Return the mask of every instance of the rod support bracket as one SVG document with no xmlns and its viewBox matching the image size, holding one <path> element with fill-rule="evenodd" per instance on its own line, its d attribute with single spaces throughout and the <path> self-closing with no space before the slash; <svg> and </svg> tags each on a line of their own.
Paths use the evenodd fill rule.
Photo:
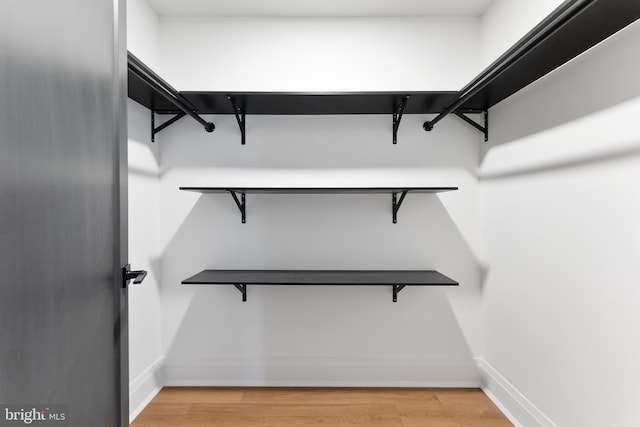
<svg viewBox="0 0 640 427">
<path fill-rule="evenodd" d="M 234 287 L 238 289 L 241 292 L 242 296 L 242 301 L 245 302 L 247 301 L 247 285 L 245 284 L 234 284 Z"/>
<path fill-rule="evenodd" d="M 229 190 L 229 192 L 232 196 L 241 214 L 241 219 L 243 224 L 246 223 L 246 199 L 244 191 L 240 193 L 240 199 L 238 199 L 238 198 L 235 191 Z"/>
<path fill-rule="evenodd" d="M 488 122 L 488 110 L 484 110 L 481 112 L 483 116 L 483 125 L 481 125 L 476 122 L 468 117 L 462 112 L 458 111 L 455 111 L 452 113 L 474 128 L 483 133 L 484 137 L 484 141 L 487 142 L 488 140 L 489 125 Z"/>
<path fill-rule="evenodd" d="M 403 190 L 399 199 L 398 200 L 397 194 L 399 193 L 393 191 L 392 196 L 392 220 L 394 224 L 397 223 L 397 214 L 403 202 L 405 197 L 408 192 L 408 190 Z"/>
<path fill-rule="evenodd" d="M 245 145 L 246 141 L 246 129 L 245 125 L 246 121 L 246 112 L 244 108 L 242 108 L 232 96 L 227 96 L 227 97 L 231 104 L 239 127 L 241 134 L 241 145 Z"/>
<path fill-rule="evenodd" d="M 393 144 L 397 144 L 397 135 L 400 124 L 407 102 L 410 97 L 409 95 L 404 95 L 401 99 L 394 107 L 393 115 L 392 120 L 393 118 Z"/>
<path fill-rule="evenodd" d="M 153 110 L 151 110 L 151 142 L 155 143 L 155 135 L 179 120 L 187 114 L 182 112 L 176 114 L 175 116 L 161 124 L 157 128 L 155 125 L 155 118 L 156 112 Z M 214 124 L 210 123 L 212 126 Z"/>
<path fill-rule="evenodd" d="M 393 302 L 396 303 L 398 294 L 406 285 L 395 284 L 397 285 L 393 285 Z"/>
</svg>

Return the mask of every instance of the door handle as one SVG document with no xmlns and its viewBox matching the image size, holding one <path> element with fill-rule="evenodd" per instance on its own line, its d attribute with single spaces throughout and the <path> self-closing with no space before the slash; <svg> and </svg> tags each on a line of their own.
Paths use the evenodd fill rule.
<svg viewBox="0 0 640 427">
<path fill-rule="evenodd" d="M 147 275 L 147 270 L 131 270 L 129 263 L 123 267 L 122 271 L 123 275 L 123 289 L 129 284 L 132 279 L 134 284 L 140 284 L 144 280 Z"/>
</svg>

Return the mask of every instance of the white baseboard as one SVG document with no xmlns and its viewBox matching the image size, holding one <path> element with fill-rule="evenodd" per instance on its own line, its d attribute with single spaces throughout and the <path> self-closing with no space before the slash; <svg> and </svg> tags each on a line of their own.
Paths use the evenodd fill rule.
<svg viewBox="0 0 640 427">
<path fill-rule="evenodd" d="M 165 386 L 172 387 L 319 387 L 338 388 L 342 387 L 349 388 L 479 388 L 479 383 L 471 381 L 467 382 L 415 381 L 337 381 L 330 380 L 328 381 L 282 380 L 186 380 L 174 379 L 166 382 Z"/>
<path fill-rule="evenodd" d="M 552 421 L 492 366 L 488 362 L 482 358 L 475 358 L 481 378 L 482 389 L 486 394 L 516 427 L 558 427 Z"/>
<path fill-rule="evenodd" d="M 160 357 L 142 373 L 129 384 L 129 401 L 130 413 L 129 417 L 131 423 L 135 419 L 164 386 L 164 357 Z"/>
<path fill-rule="evenodd" d="M 209 358 L 205 360 L 165 361 L 165 386 L 227 386 L 250 387 L 256 386 L 287 387 L 473 387 L 480 387 L 480 378 L 477 373 L 477 368 L 471 359 L 458 360 L 444 359 L 431 360 L 395 358 L 313 358 L 299 357 L 275 358 Z"/>
</svg>

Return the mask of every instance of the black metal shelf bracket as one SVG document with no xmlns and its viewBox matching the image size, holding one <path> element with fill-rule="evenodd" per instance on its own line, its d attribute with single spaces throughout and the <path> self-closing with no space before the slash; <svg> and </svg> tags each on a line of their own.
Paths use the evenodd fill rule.
<svg viewBox="0 0 640 427">
<path fill-rule="evenodd" d="M 407 102 L 410 97 L 411 96 L 407 95 L 402 97 L 402 98 L 394 108 L 393 117 L 393 144 L 397 144 L 397 135 L 400 124 Z"/>
<path fill-rule="evenodd" d="M 398 294 L 406 285 L 402 285 L 396 284 L 397 285 L 393 285 L 393 302 L 396 303 Z"/>
<path fill-rule="evenodd" d="M 151 142 L 155 142 L 155 135 L 166 128 L 179 120 L 185 116 L 186 116 L 186 113 L 180 112 L 170 119 L 164 122 L 157 127 L 155 127 L 155 111 L 151 109 Z"/>
<path fill-rule="evenodd" d="M 238 289 L 241 292 L 242 296 L 242 301 L 245 302 L 247 301 L 247 285 L 245 284 L 234 284 L 234 287 Z"/>
<path fill-rule="evenodd" d="M 464 113 L 457 111 L 453 112 L 453 114 L 460 118 L 465 122 L 470 125 L 484 134 L 484 141 L 487 142 L 488 140 L 488 133 L 489 129 L 488 122 L 488 112 L 489 111 L 485 110 L 481 113 L 483 114 L 484 126 L 481 125 L 476 122 L 468 117 Z"/>
<path fill-rule="evenodd" d="M 397 223 L 397 214 L 399 209 L 403 202 L 408 190 L 403 190 L 400 197 L 398 201 L 397 194 L 399 193 L 393 192 L 392 195 L 392 214 L 393 224 Z"/>
<path fill-rule="evenodd" d="M 464 112 L 458 111 L 453 111 L 452 113 L 470 125 L 484 134 L 484 141 L 487 142 L 488 140 L 489 125 L 488 122 L 488 110 L 482 110 L 481 112 L 483 115 L 484 126 L 483 126 L 466 116 Z M 426 131 L 432 131 L 436 123 L 435 119 L 431 121 L 425 121 L 422 128 Z M 477 111 L 472 111 L 470 112 L 474 113 Z"/>
<path fill-rule="evenodd" d="M 240 193 L 240 201 L 238 198 L 235 191 L 230 191 L 229 192 L 232 196 L 237 206 L 241 213 L 242 221 L 243 224 L 246 223 L 246 199 L 245 194 L 244 192 Z"/>
<path fill-rule="evenodd" d="M 245 146 L 246 138 L 246 133 L 245 129 L 246 117 L 245 111 L 236 101 L 233 97 L 227 95 L 227 97 L 232 105 L 241 134 L 241 144 Z"/>
</svg>

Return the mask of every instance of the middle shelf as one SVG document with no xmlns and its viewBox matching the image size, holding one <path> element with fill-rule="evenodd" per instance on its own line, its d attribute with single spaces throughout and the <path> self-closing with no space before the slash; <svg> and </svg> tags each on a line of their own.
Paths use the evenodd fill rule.
<svg viewBox="0 0 640 427">
<path fill-rule="evenodd" d="M 393 302 L 397 302 L 397 294 L 406 286 L 459 286 L 457 282 L 435 270 L 227 270 L 207 269 L 182 281 L 182 285 L 234 285 L 242 294 L 242 300 L 246 302 L 247 294 L 247 285 L 325 285 L 342 286 L 347 285 L 370 286 L 392 286 L 393 294 Z"/>
<path fill-rule="evenodd" d="M 180 190 L 195 192 L 206 194 L 211 193 L 229 193 L 233 198 L 240 211 L 242 218 L 242 223 L 246 223 L 246 194 L 256 193 L 257 194 L 367 194 L 374 193 L 391 194 L 392 198 L 392 219 L 393 223 L 397 223 L 397 213 L 404 200 L 406 195 L 410 192 L 415 193 L 437 193 L 458 190 L 458 187 L 350 187 L 192 187 L 180 187 Z"/>
</svg>

